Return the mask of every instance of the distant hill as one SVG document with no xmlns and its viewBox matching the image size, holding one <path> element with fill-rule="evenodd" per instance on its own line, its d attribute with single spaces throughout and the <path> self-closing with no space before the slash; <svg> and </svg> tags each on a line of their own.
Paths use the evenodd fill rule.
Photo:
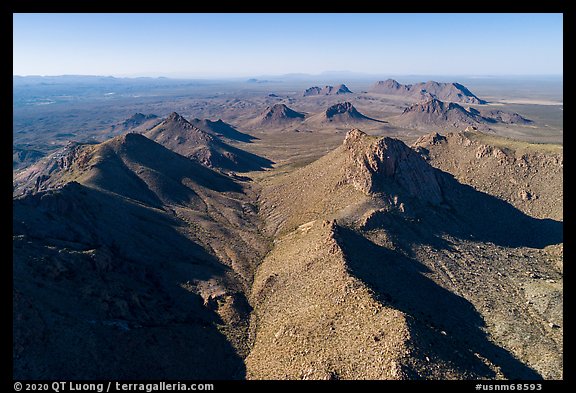
<svg viewBox="0 0 576 393">
<path fill-rule="evenodd" d="M 401 115 L 395 117 L 394 124 L 409 128 L 428 128 L 432 126 L 437 127 L 452 127 L 458 129 L 462 129 L 470 125 L 478 127 L 483 127 L 483 118 L 478 114 L 469 111 L 460 105 L 455 103 L 447 103 L 434 98 L 427 101 L 417 103 L 405 109 Z"/>
<path fill-rule="evenodd" d="M 295 121 L 300 121 L 305 118 L 305 114 L 295 111 L 284 104 L 277 104 L 266 108 L 258 117 L 252 124 L 262 126 L 281 126 L 286 125 Z"/>
<path fill-rule="evenodd" d="M 220 119 L 213 121 L 206 119 L 201 119 L 195 118 L 189 121 L 192 125 L 205 132 L 214 136 L 231 140 L 243 142 L 250 142 L 258 138 L 245 133 L 240 132 L 231 125 L 227 123 Z"/>
<path fill-rule="evenodd" d="M 328 107 L 325 111 L 312 116 L 306 120 L 306 123 L 311 124 L 329 124 L 350 126 L 356 124 L 368 122 L 382 122 L 380 121 L 366 116 L 357 110 L 351 102 L 341 102 Z"/>
<path fill-rule="evenodd" d="M 327 85 L 321 88 L 317 86 L 310 87 L 304 91 L 303 96 L 309 96 L 328 95 L 332 95 L 351 94 L 352 93 L 345 84 L 341 84 L 336 86 L 331 86 Z"/>
<path fill-rule="evenodd" d="M 423 100 L 433 98 L 445 101 L 472 104 L 484 104 L 487 102 L 480 99 L 464 86 L 458 83 L 443 83 L 432 81 L 418 83 L 410 85 L 401 84 L 391 78 L 386 80 L 376 82 L 369 90 L 369 92 L 383 94 L 397 95 Z"/>
<path fill-rule="evenodd" d="M 534 123 L 533 121 L 524 117 L 517 113 L 498 110 L 485 110 L 481 109 L 480 111 L 477 111 L 487 122 L 492 123 L 517 124 L 521 124 L 525 125 Z M 473 111 L 476 110 L 472 108 L 469 110 Z"/>
<path fill-rule="evenodd" d="M 151 129 L 163 120 L 154 114 L 145 114 L 137 112 L 128 118 L 118 122 L 104 129 L 99 131 L 97 139 L 103 141 L 128 132 L 132 132 L 143 133 Z"/>
<path fill-rule="evenodd" d="M 271 166 L 272 162 L 266 159 L 227 144 L 215 136 L 196 127 L 174 111 L 161 123 L 149 131 L 145 133 L 147 137 L 186 157 L 194 159 L 209 167 L 243 172 L 254 170 L 260 170 Z M 222 129 L 227 127 L 221 125 Z"/>
<path fill-rule="evenodd" d="M 516 113 L 497 110 L 477 110 L 474 108 L 467 109 L 456 103 L 450 102 L 444 102 L 433 98 L 426 101 L 417 103 L 405 109 L 402 114 L 391 119 L 390 120 L 395 124 L 403 127 L 421 129 L 439 128 L 452 128 L 462 130 L 468 126 L 472 126 L 480 130 L 486 131 L 490 129 L 489 125 L 501 123 L 502 124 L 530 124 L 532 121 L 523 117 Z"/>
</svg>

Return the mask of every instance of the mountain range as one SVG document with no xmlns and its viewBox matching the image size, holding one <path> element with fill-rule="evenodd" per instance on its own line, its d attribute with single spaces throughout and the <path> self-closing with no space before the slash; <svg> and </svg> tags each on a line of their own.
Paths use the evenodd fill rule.
<svg viewBox="0 0 576 393">
<path fill-rule="evenodd" d="M 458 83 L 446 83 L 431 81 L 412 84 L 401 84 L 391 78 L 384 81 L 377 81 L 369 90 L 369 92 L 383 94 L 396 95 L 404 97 L 413 98 L 419 100 L 425 100 L 433 98 L 444 101 L 472 104 L 484 104 L 487 102 L 480 99 L 464 86 Z"/>
<path fill-rule="evenodd" d="M 309 88 L 304 91 L 303 95 L 304 97 L 309 96 L 337 95 L 348 94 L 352 93 L 345 84 L 341 84 L 336 86 L 327 85 L 323 87 L 314 86 Z"/>
</svg>

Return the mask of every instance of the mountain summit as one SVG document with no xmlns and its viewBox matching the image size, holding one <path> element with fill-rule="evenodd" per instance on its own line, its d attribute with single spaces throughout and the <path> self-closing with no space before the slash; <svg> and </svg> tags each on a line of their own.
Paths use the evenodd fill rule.
<svg viewBox="0 0 576 393">
<path fill-rule="evenodd" d="M 353 93 L 345 84 L 339 84 L 341 85 L 333 86 L 327 85 L 321 88 L 317 86 L 310 87 L 304 91 L 303 96 L 311 96 L 332 95 L 336 95 L 349 94 Z"/>
<path fill-rule="evenodd" d="M 486 102 L 480 99 L 464 86 L 458 83 L 444 83 L 432 81 L 418 83 L 411 85 L 407 85 L 401 84 L 392 79 L 382 81 L 378 81 L 371 87 L 369 91 L 374 93 L 394 95 L 398 95 L 409 98 L 414 98 L 420 100 L 424 100 L 434 98 L 445 101 L 472 104 L 485 104 Z"/>
<path fill-rule="evenodd" d="M 161 123 L 149 131 L 145 133 L 147 137 L 180 154 L 186 157 L 194 159 L 209 167 L 237 171 L 243 171 L 258 170 L 271 165 L 270 161 L 266 159 L 232 146 L 224 142 L 217 137 L 206 132 L 194 126 L 183 117 L 174 111 Z"/>
<path fill-rule="evenodd" d="M 297 112 L 288 107 L 284 104 L 276 104 L 271 107 L 266 108 L 266 110 L 261 114 L 260 119 L 262 124 L 267 123 L 277 124 L 294 120 L 300 120 L 304 119 L 305 115 L 303 113 Z"/>
<path fill-rule="evenodd" d="M 462 130 L 468 126 L 472 126 L 479 130 L 490 131 L 489 125 L 498 123 L 509 124 L 530 124 L 531 121 L 516 113 L 497 110 L 478 110 L 472 107 L 465 108 L 458 104 L 453 102 L 444 102 L 434 98 L 425 101 L 416 103 L 404 109 L 403 113 L 392 120 L 396 124 L 403 127 L 427 130 L 437 127 L 447 127 Z"/>
</svg>

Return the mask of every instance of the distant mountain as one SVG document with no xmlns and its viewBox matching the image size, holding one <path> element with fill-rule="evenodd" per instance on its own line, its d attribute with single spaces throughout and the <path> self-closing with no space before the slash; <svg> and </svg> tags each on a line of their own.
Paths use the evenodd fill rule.
<svg viewBox="0 0 576 393">
<path fill-rule="evenodd" d="M 186 157 L 194 159 L 209 167 L 244 172 L 242 171 L 260 170 L 271 166 L 272 162 L 266 159 L 226 144 L 216 136 L 210 134 L 196 127 L 189 122 L 177 113 L 173 112 L 163 122 L 144 134 L 149 138 L 174 151 Z"/>
<path fill-rule="evenodd" d="M 205 132 L 214 136 L 225 138 L 229 140 L 244 142 L 250 142 L 258 138 L 245 133 L 240 132 L 231 125 L 227 123 L 220 119 L 213 121 L 206 119 L 201 119 L 195 118 L 189 121 L 192 125 Z"/>
<path fill-rule="evenodd" d="M 341 84 L 336 86 L 331 86 L 327 85 L 321 88 L 317 86 L 311 87 L 304 91 L 303 96 L 307 96 L 330 95 L 335 95 L 348 94 L 352 93 L 345 84 Z"/>
<path fill-rule="evenodd" d="M 162 121 L 156 114 L 145 114 L 137 112 L 128 118 L 117 122 L 105 128 L 98 131 L 93 140 L 102 141 L 130 132 L 143 133 L 151 129 Z"/>
<path fill-rule="evenodd" d="M 122 125 L 126 128 L 134 128 L 139 126 L 145 123 L 150 120 L 154 120 L 158 118 L 158 116 L 154 114 L 149 114 L 145 115 L 141 113 L 135 113 L 134 115 L 122 122 Z"/>
<path fill-rule="evenodd" d="M 401 84 L 391 78 L 386 80 L 376 82 L 369 90 L 369 92 L 383 94 L 398 95 L 413 98 L 420 100 L 435 98 L 441 100 L 461 103 L 476 104 L 485 104 L 486 102 L 480 99 L 464 86 L 458 83 L 441 83 L 433 81 L 423 82 L 411 85 L 407 85 Z"/>
<path fill-rule="evenodd" d="M 336 125 L 340 125 L 348 127 L 367 122 L 382 122 L 382 121 L 370 118 L 371 117 L 366 116 L 357 110 L 351 102 L 341 102 L 328 107 L 325 111 L 309 117 L 305 122 L 307 125 L 319 126 L 329 124 Z"/>
<path fill-rule="evenodd" d="M 437 127 L 446 127 L 463 128 L 468 125 L 472 125 L 477 127 L 482 125 L 483 121 L 482 117 L 477 114 L 468 111 L 457 103 L 447 103 L 433 98 L 428 101 L 417 103 L 405 109 L 401 115 L 397 116 L 394 122 L 395 124 L 410 128 L 417 128 L 434 126 Z"/>
<path fill-rule="evenodd" d="M 284 104 L 277 104 L 266 108 L 259 116 L 254 123 L 255 124 L 263 126 L 280 126 L 288 124 L 295 121 L 300 121 L 304 119 L 305 115 L 302 113 L 295 111 L 288 107 Z"/>
<path fill-rule="evenodd" d="M 524 117 L 517 113 L 498 110 L 480 110 L 478 113 L 487 121 L 491 123 L 517 124 L 532 124 L 533 121 Z M 472 107 L 470 111 L 474 110 Z"/>
<path fill-rule="evenodd" d="M 474 108 L 467 109 L 456 103 L 450 102 L 445 102 L 433 98 L 426 101 L 417 103 L 405 109 L 401 115 L 397 116 L 390 120 L 395 124 L 403 127 L 427 130 L 434 128 L 452 128 L 462 130 L 468 126 L 474 126 L 476 129 L 485 131 L 490 130 L 489 125 L 501 123 L 508 124 L 530 124 L 531 120 L 527 119 L 516 113 L 497 110 L 483 110 L 479 111 Z"/>
</svg>

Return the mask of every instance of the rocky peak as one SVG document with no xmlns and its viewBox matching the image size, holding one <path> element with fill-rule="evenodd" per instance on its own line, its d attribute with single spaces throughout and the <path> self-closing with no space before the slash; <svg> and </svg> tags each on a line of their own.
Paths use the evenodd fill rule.
<svg viewBox="0 0 576 393">
<path fill-rule="evenodd" d="M 330 118 L 334 116 L 339 114 L 343 114 L 347 113 L 354 116 L 359 116 L 360 114 L 359 113 L 353 105 L 349 102 L 344 102 L 342 103 L 338 103 L 329 107 L 326 111 L 326 117 Z"/>
<path fill-rule="evenodd" d="M 166 119 L 165 122 L 188 123 L 189 123 L 186 119 L 176 112 L 172 112 Z"/>
<path fill-rule="evenodd" d="M 367 194 L 385 193 L 390 194 L 400 192 L 430 204 L 439 205 L 443 200 L 441 188 L 434 169 L 419 155 L 401 141 L 396 139 L 386 137 L 381 139 L 373 140 L 360 130 L 354 129 L 349 131 L 344 141 L 344 145 L 354 164 L 347 170 L 347 179 L 357 189 Z M 394 184 L 401 187 L 400 191 Z"/>
<path fill-rule="evenodd" d="M 281 121 L 279 120 L 299 119 L 304 118 L 304 114 L 295 111 L 291 109 L 284 104 L 276 104 L 271 107 L 268 107 L 262 114 L 263 120 L 274 120 Z"/>
<path fill-rule="evenodd" d="M 335 94 L 341 94 L 352 93 L 352 92 L 345 84 L 341 84 L 337 86 L 336 86 L 334 90 L 335 90 Z"/>
<path fill-rule="evenodd" d="M 398 89 L 402 86 L 396 80 L 392 79 L 388 79 L 384 81 L 379 81 L 378 80 L 377 85 L 380 86 L 393 89 Z"/>
<path fill-rule="evenodd" d="M 354 145 L 359 141 L 367 137 L 367 136 L 368 135 L 359 129 L 355 128 L 348 131 L 348 132 L 345 137 L 344 142 L 344 146 L 348 147 L 349 148 Z"/>
<path fill-rule="evenodd" d="M 456 111 L 464 113 L 470 116 L 474 116 L 474 114 L 470 112 L 466 111 L 466 109 L 459 105 L 455 103 L 451 102 L 447 103 L 437 99 L 438 98 L 432 98 L 427 100 L 413 105 L 407 108 L 403 112 L 403 114 L 412 112 L 429 113 L 442 115 L 447 113 L 450 111 Z"/>
</svg>

